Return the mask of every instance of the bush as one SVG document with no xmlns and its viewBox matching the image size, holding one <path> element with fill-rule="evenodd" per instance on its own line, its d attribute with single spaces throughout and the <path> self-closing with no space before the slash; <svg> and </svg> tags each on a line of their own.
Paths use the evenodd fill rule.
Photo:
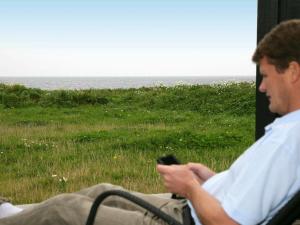
<svg viewBox="0 0 300 225">
<path fill-rule="evenodd" d="M 5 107 L 10 108 L 12 108 L 20 106 L 21 104 L 19 97 L 16 94 L 12 93 L 7 93 L 9 94 L 3 93 L 1 97 L 2 99 L 2 103 Z"/>
<path fill-rule="evenodd" d="M 33 90 L 29 92 L 29 96 L 30 100 L 31 100 L 36 103 L 40 101 L 38 100 L 40 100 L 42 96 L 42 92 L 40 90 L 36 89 L 31 89 Z"/>
<path fill-rule="evenodd" d="M 2 97 L 2 104 L 8 107 L 17 107 L 36 104 L 44 106 L 52 106 L 73 107 L 81 105 L 93 105 L 97 104 L 102 105 L 110 104 L 111 107 L 142 108 L 149 110 L 155 109 L 178 110 L 185 110 L 196 111 L 203 115 L 208 114 L 212 114 L 227 113 L 237 115 L 245 115 L 254 114 L 255 110 L 255 83 L 224 83 L 226 84 L 208 85 L 195 85 L 189 86 L 185 85 L 181 85 L 173 87 L 165 87 L 163 86 L 148 88 L 131 89 L 97 90 L 92 89 L 88 90 L 66 90 L 44 91 L 37 89 L 26 88 L 21 85 L 0 85 L 0 94 Z"/>
</svg>

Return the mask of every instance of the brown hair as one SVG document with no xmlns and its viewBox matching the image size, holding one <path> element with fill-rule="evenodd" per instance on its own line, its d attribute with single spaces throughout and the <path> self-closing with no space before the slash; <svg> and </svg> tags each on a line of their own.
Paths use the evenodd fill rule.
<svg viewBox="0 0 300 225">
<path fill-rule="evenodd" d="M 257 47 L 252 58 L 252 59 L 257 65 L 263 57 L 267 57 L 269 63 L 275 66 L 278 72 L 283 72 L 287 69 L 291 61 L 297 61 L 300 65 L 300 19 L 293 19 L 295 20 L 290 20 L 282 22 L 278 25 L 273 28 L 270 32 L 265 35 L 263 39 L 259 42 Z"/>
</svg>

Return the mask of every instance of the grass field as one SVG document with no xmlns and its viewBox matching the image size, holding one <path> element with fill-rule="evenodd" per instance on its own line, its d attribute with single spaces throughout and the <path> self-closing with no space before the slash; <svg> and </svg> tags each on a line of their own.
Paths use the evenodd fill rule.
<svg viewBox="0 0 300 225">
<path fill-rule="evenodd" d="M 183 162 L 191 161 L 204 163 L 217 171 L 225 170 L 254 140 L 255 87 L 253 83 L 235 83 L 211 86 L 207 85 L 143 88 L 135 89 L 68 91 L 63 90 L 53 91 L 44 91 L 37 89 L 29 89 L 19 85 L 10 86 L 0 85 L 0 195 L 8 197 L 15 203 L 25 203 L 38 202 L 49 197 L 62 192 L 71 192 L 101 182 L 107 182 L 120 185 L 133 190 L 145 192 L 161 192 L 165 191 L 155 167 L 157 157 L 170 153 L 174 154 Z"/>
</svg>

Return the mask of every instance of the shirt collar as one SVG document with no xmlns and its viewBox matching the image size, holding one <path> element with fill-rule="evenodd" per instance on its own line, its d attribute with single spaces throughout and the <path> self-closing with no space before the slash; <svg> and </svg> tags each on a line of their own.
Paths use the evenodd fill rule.
<svg viewBox="0 0 300 225">
<path fill-rule="evenodd" d="M 267 132 L 271 130 L 272 128 L 286 124 L 296 122 L 300 122 L 300 109 L 297 110 L 292 112 L 291 112 L 279 118 L 277 118 L 270 124 L 265 127 L 265 132 Z"/>
</svg>

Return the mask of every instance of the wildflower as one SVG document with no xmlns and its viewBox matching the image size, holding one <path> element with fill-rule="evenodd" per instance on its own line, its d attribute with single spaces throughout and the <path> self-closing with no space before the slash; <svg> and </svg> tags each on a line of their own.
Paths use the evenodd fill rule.
<svg viewBox="0 0 300 225">
<path fill-rule="evenodd" d="M 53 178 L 58 176 L 55 174 L 52 175 Z"/>
<path fill-rule="evenodd" d="M 66 183 L 68 179 L 65 177 L 63 177 L 59 179 L 59 183 L 60 182 Z"/>
</svg>

